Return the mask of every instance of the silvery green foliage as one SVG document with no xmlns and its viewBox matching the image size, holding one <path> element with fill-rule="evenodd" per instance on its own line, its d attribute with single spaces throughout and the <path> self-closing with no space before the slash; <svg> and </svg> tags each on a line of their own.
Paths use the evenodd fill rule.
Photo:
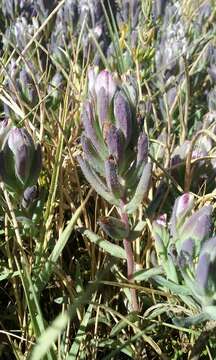
<svg viewBox="0 0 216 360">
<path fill-rule="evenodd" d="M 24 63 L 23 65 L 18 67 L 13 59 L 10 64 L 9 64 L 5 78 L 4 87 L 7 92 L 13 100 L 16 103 L 20 104 L 21 101 L 23 106 L 25 104 L 32 109 L 38 102 L 38 95 L 35 83 L 36 81 L 38 85 L 39 73 L 35 69 L 32 63 L 28 62 Z M 4 104 L 5 115 L 9 117 L 14 117 L 14 113 L 12 108 L 11 108 L 6 104 Z"/>
<path fill-rule="evenodd" d="M 36 14 L 38 15 L 41 22 L 42 22 L 47 18 L 57 5 L 58 4 L 57 0 L 33 0 L 33 3 Z"/>
<path fill-rule="evenodd" d="M 122 54 L 122 65 L 125 71 L 134 66 L 133 62 L 132 57 L 138 45 L 138 24 L 142 28 L 144 24 L 144 18 L 141 7 L 141 1 L 139 0 L 126 1 L 122 0 L 116 0 L 116 4 L 115 13 L 113 10 L 113 13 L 118 31 L 118 34 L 114 33 L 113 35 L 115 40 L 110 43 L 108 50 L 109 62 L 115 67 L 119 66 L 119 52 Z M 121 50 L 119 51 L 119 47 L 120 46 Z"/>
<path fill-rule="evenodd" d="M 178 84 L 182 79 L 182 72 L 183 68 L 182 63 L 182 55 L 186 55 L 187 51 L 188 43 L 186 36 L 185 25 L 182 16 L 181 1 L 167 1 L 165 2 L 160 2 L 159 9 L 156 9 L 156 15 L 163 15 L 161 21 L 161 25 L 159 26 L 155 60 L 156 64 L 157 77 L 159 82 L 159 87 L 165 87 L 166 90 L 168 106 L 171 107 L 175 98 Z M 161 102 L 162 111 L 164 106 L 162 100 Z"/>
<path fill-rule="evenodd" d="M 194 205 L 194 198 L 192 194 L 186 193 L 176 199 L 169 224 L 167 225 L 165 216 L 161 217 L 153 223 L 153 233 L 158 260 L 164 271 L 167 279 L 179 285 L 184 285 L 184 288 L 188 290 L 189 296 L 194 300 L 197 305 L 197 311 L 207 314 L 207 318 L 215 320 L 216 316 L 215 302 L 216 298 L 216 281 L 214 268 L 216 264 L 216 238 L 211 236 L 212 208 L 210 205 L 204 206 L 192 213 L 192 209 Z"/>
<path fill-rule="evenodd" d="M 41 21 L 45 20 L 49 15 L 55 7 L 57 5 L 57 1 L 55 0 L 2 0 L 2 11 L 5 17 L 9 19 L 10 21 L 15 22 L 17 18 L 21 16 L 30 22 L 31 22 L 31 17 L 35 16 L 34 17 L 38 16 L 40 20 Z"/>
<path fill-rule="evenodd" d="M 56 17 L 56 21 L 51 35 L 50 50 L 52 52 L 55 59 L 57 61 L 66 67 L 68 64 L 68 60 L 64 53 L 65 48 L 67 48 L 67 51 L 71 51 L 72 43 L 72 36 L 78 36 L 77 29 L 77 22 L 78 24 L 80 14 L 78 8 L 78 4 L 76 0 L 66 0 L 63 6 L 59 10 Z"/>
<path fill-rule="evenodd" d="M 121 207 L 124 202 L 124 212 L 132 213 L 139 205 L 147 193 L 151 175 L 151 164 L 148 160 L 148 138 L 140 126 L 136 117 L 137 97 L 137 89 L 135 80 L 129 76 L 118 80 L 115 75 L 106 70 L 97 73 L 96 68 L 90 68 L 88 75 L 89 80 L 88 87 L 88 97 L 84 104 L 82 118 L 84 130 L 81 140 L 83 152 L 83 156 L 79 156 L 78 160 L 85 177 L 94 189 L 111 204 Z"/>
<path fill-rule="evenodd" d="M 27 19 L 25 17 L 21 16 L 15 19 L 17 20 L 9 26 L 6 30 L 3 36 L 3 45 L 5 49 L 9 47 L 12 47 L 16 49 L 20 52 L 25 48 L 34 34 L 38 29 L 39 28 L 39 24 L 35 17 L 32 18 L 32 23 L 29 23 Z M 31 47 L 32 52 L 34 48 L 35 47 Z"/>
<path fill-rule="evenodd" d="M 130 44 L 131 48 L 135 48 L 137 44 L 137 42 L 138 32 L 137 27 L 139 23 L 139 18 L 141 14 L 141 2 L 138 0 L 131 0 L 133 1 L 125 0 L 127 1 L 121 0 L 117 0 L 118 10 L 116 14 L 116 16 L 117 24 L 120 30 L 126 23 L 128 27 L 128 35 L 130 38 Z"/>
<path fill-rule="evenodd" d="M 73 37 L 78 38 L 82 32 L 81 40 L 84 59 L 88 56 L 90 49 L 93 56 L 93 62 L 97 64 L 100 58 L 94 41 L 91 34 L 92 33 L 105 55 L 110 43 L 110 39 L 103 9 L 100 1 L 96 0 L 84 0 L 80 1 L 74 0 L 66 0 L 63 6 L 59 10 L 57 15 L 54 29 L 51 36 L 51 50 L 53 52 L 56 59 L 63 64 L 68 61 L 65 57 L 62 50 L 67 48 L 67 52 L 71 50 L 72 43 L 71 41 Z M 103 2 L 107 11 L 108 11 L 108 2 Z M 114 2 L 110 1 L 112 7 Z"/>
<path fill-rule="evenodd" d="M 212 112 L 216 111 L 216 103 L 215 99 L 216 93 L 216 48 L 211 44 L 210 43 L 206 56 L 206 63 L 207 71 L 209 78 L 210 84 L 210 88 L 208 92 L 207 93 L 207 99 L 209 111 L 213 111 Z"/>
<path fill-rule="evenodd" d="M 1 0 L 1 5 L 2 11 L 7 20 L 14 22 L 18 16 L 21 16 L 27 19 L 28 19 L 33 16 L 35 11 L 33 3 L 33 0 Z"/>
<path fill-rule="evenodd" d="M 56 72 L 52 78 L 48 87 L 48 92 L 49 96 L 48 100 L 48 104 L 54 109 L 58 106 L 60 101 L 61 101 L 64 82 L 63 80 L 63 76 L 58 72 Z"/>
<path fill-rule="evenodd" d="M 42 159 L 41 148 L 39 144 L 35 144 L 31 136 L 25 128 L 12 128 L 7 133 L 0 152 L 0 175 L 2 180 L 10 191 L 17 194 L 18 196 L 22 195 L 25 190 L 29 187 L 35 185 L 38 179 L 39 174 L 41 170 L 42 163 Z"/>
<path fill-rule="evenodd" d="M 155 21 L 159 18 L 164 15 L 165 8 L 166 6 L 167 0 L 153 0 L 152 7 L 152 12 L 153 18 Z"/>
</svg>

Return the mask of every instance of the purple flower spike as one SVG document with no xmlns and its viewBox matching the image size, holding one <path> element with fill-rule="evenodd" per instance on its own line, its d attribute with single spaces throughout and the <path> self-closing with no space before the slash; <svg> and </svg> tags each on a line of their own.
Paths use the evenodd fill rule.
<svg viewBox="0 0 216 360">
<path fill-rule="evenodd" d="M 148 139 L 146 134 L 145 133 L 141 133 L 138 139 L 137 152 L 137 158 L 136 167 L 137 167 L 143 163 L 143 162 L 147 162 L 148 156 Z"/>
<path fill-rule="evenodd" d="M 117 129 L 114 125 L 110 124 L 109 125 L 106 129 L 105 137 L 105 141 L 108 147 L 109 155 L 111 155 L 115 158 L 118 163 L 121 158 L 122 158 L 123 154 L 123 147 L 124 149 L 123 140 L 123 135 L 120 129 Z"/>
<path fill-rule="evenodd" d="M 105 173 L 107 185 L 109 189 L 116 198 L 118 199 L 122 197 L 123 193 L 121 184 L 120 184 L 117 172 L 117 167 L 114 159 L 111 155 L 105 162 Z"/>
<path fill-rule="evenodd" d="M 120 90 L 115 96 L 114 99 L 114 114 L 117 127 L 121 129 L 125 137 L 126 143 L 127 144 L 130 142 L 132 130 L 132 115 L 130 106 L 126 98 L 122 93 Z"/>
<path fill-rule="evenodd" d="M 106 70 L 102 70 L 98 75 L 96 79 L 95 86 L 95 91 L 98 101 L 99 94 L 101 90 L 101 88 L 104 88 L 105 94 L 105 95 L 108 99 L 108 103 L 110 104 L 115 93 L 117 89 L 117 85 L 113 78 L 112 74 L 108 71 Z"/>
</svg>

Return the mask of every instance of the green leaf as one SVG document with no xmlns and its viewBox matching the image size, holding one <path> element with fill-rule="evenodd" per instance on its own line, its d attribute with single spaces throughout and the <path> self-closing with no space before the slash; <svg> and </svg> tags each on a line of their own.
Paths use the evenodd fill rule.
<svg viewBox="0 0 216 360">
<path fill-rule="evenodd" d="M 136 223 L 131 230 L 128 237 L 128 240 L 132 241 L 137 239 L 141 234 L 146 224 L 146 221 L 140 221 Z"/>
<path fill-rule="evenodd" d="M 105 185 L 100 178 L 93 170 L 90 166 L 87 161 L 86 161 L 80 156 L 78 156 L 77 159 L 84 175 L 89 183 L 95 190 L 98 194 L 104 198 L 105 200 L 111 204 L 119 206 L 119 201 L 110 193 Z"/>
<path fill-rule="evenodd" d="M 122 240 L 128 237 L 128 230 L 124 222 L 117 218 L 115 218 L 110 216 L 108 217 L 102 217 L 98 222 L 100 226 L 106 234 L 115 240 Z"/>
<path fill-rule="evenodd" d="M 127 315 L 126 318 L 128 321 L 126 321 L 123 319 L 118 322 L 112 329 L 110 334 L 111 338 L 112 336 L 116 336 L 119 332 L 127 326 L 128 326 L 128 322 L 129 320 L 132 323 L 134 323 L 139 320 L 139 318 L 137 314 L 135 313 L 131 313 Z"/>
<path fill-rule="evenodd" d="M 195 316 L 184 318 L 173 318 L 173 322 L 176 326 L 181 327 L 188 328 L 192 326 L 197 325 L 208 320 L 210 318 L 208 314 L 204 313 L 201 313 Z"/>
<path fill-rule="evenodd" d="M 134 195 L 131 201 L 124 207 L 124 211 L 128 213 L 129 214 L 133 213 L 138 207 L 142 201 L 144 197 L 147 193 L 148 191 L 151 174 L 152 165 L 151 163 L 147 163 L 145 166 L 141 177 Z"/>
<path fill-rule="evenodd" d="M 67 312 L 61 313 L 56 318 L 51 324 L 41 335 L 37 343 L 34 347 L 31 356 L 31 360 L 42 360 L 52 346 L 67 326 L 68 322 L 72 320 L 76 316 L 79 306 L 89 303 L 89 299 L 91 299 L 92 295 L 96 292 L 100 285 L 102 280 L 107 274 L 110 270 L 113 265 L 113 262 L 110 262 L 104 271 L 100 271 L 97 275 L 97 280 L 91 283 L 87 288 L 78 298 L 74 299 L 74 301 L 69 307 Z"/>
<path fill-rule="evenodd" d="M 174 295 L 191 296 L 191 290 L 186 287 L 187 286 L 179 285 L 177 284 L 162 277 L 162 276 L 157 275 L 153 277 L 153 281 L 154 280 L 160 285 L 170 290 Z"/>
<path fill-rule="evenodd" d="M 8 278 L 10 278 L 15 276 L 19 276 L 19 271 L 14 271 L 14 272 L 6 268 L 4 268 L 1 272 L 0 277 L 0 281 L 2 281 Z"/>
<path fill-rule="evenodd" d="M 126 259 L 126 254 L 125 250 L 121 247 L 108 241 L 103 239 L 99 236 L 93 232 L 89 230 L 84 230 L 83 235 L 87 236 L 88 239 L 92 242 L 96 244 L 102 249 L 111 255 L 118 258 L 125 259 Z"/>
<path fill-rule="evenodd" d="M 212 306 L 214 305 L 210 306 L 204 306 L 203 308 L 203 312 L 205 312 L 211 320 L 216 320 L 216 306 Z"/>
<path fill-rule="evenodd" d="M 47 261 L 46 262 L 44 269 L 40 272 L 39 276 L 40 277 L 36 280 L 35 285 L 40 292 L 46 285 L 49 280 L 49 279 L 52 274 L 58 260 L 63 250 L 66 245 L 69 238 L 73 230 L 75 225 L 81 214 L 85 205 L 88 200 L 91 193 L 91 189 L 84 201 L 75 212 L 72 217 L 68 224 L 57 241 Z"/>
<path fill-rule="evenodd" d="M 150 269 L 138 271 L 135 274 L 134 272 L 133 279 L 136 281 L 147 281 L 151 278 L 152 278 L 157 275 L 161 275 L 163 274 L 163 270 L 162 267 L 155 267 Z"/>
<path fill-rule="evenodd" d="M 77 358 L 81 343 L 86 338 L 87 334 L 86 328 L 87 326 L 92 312 L 93 306 L 94 305 L 90 304 L 86 312 L 80 325 L 80 327 L 77 333 L 72 345 L 66 358 L 66 360 L 72 360 Z"/>
</svg>

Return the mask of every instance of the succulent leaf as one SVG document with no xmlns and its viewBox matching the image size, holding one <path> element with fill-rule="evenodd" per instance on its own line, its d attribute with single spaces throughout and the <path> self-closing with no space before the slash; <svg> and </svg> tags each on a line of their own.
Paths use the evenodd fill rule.
<svg viewBox="0 0 216 360">
<path fill-rule="evenodd" d="M 151 176 L 152 165 L 151 163 L 147 163 L 144 167 L 142 176 L 141 177 L 137 187 L 135 193 L 133 197 L 130 201 L 125 207 L 124 210 L 129 214 L 135 211 L 138 207 L 142 201 L 145 195 L 147 194 L 150 182 Z"/>
<path fill-rule="evenodd" d="M 119 201 L 109 192 L 107 187 L 106 186 L 99 177 L 92 169 L 88 162 L 84 160 L 81 156 L 78 156 L 77 159 L 84 175 L 90 184 L 96 191 L 98 194 L 102 196 L 105 200 L 114 205 L 119 205 Z"/>
<path fill-rule="evenodd" d="M 95 169 L 95 171 L 102 175 L 104 174 L 104 163 L 100 157 L 100 153 L 97 152 L 92 143 L 91 140 L 84 135 L 82 135 L 81 140 L 81 142 L 83 150 L 85 157 L 88 161 L 91 166 Z"/>
</svg>

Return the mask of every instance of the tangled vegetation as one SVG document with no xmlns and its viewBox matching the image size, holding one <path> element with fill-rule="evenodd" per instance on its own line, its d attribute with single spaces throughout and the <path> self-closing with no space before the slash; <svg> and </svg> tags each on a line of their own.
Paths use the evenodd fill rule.
<svg viewBox="0 0 216 360">
<path fill-rule="evenodd" d="M 0 359 L 5 360 L 139 359 L 208 360 L 216 359 L 215 333 L 216 323 L 216 239 L 215 231 L 216 135 L 216 0 L 0 0 L 0 82 L 0 290 Z"/>
</svg>

